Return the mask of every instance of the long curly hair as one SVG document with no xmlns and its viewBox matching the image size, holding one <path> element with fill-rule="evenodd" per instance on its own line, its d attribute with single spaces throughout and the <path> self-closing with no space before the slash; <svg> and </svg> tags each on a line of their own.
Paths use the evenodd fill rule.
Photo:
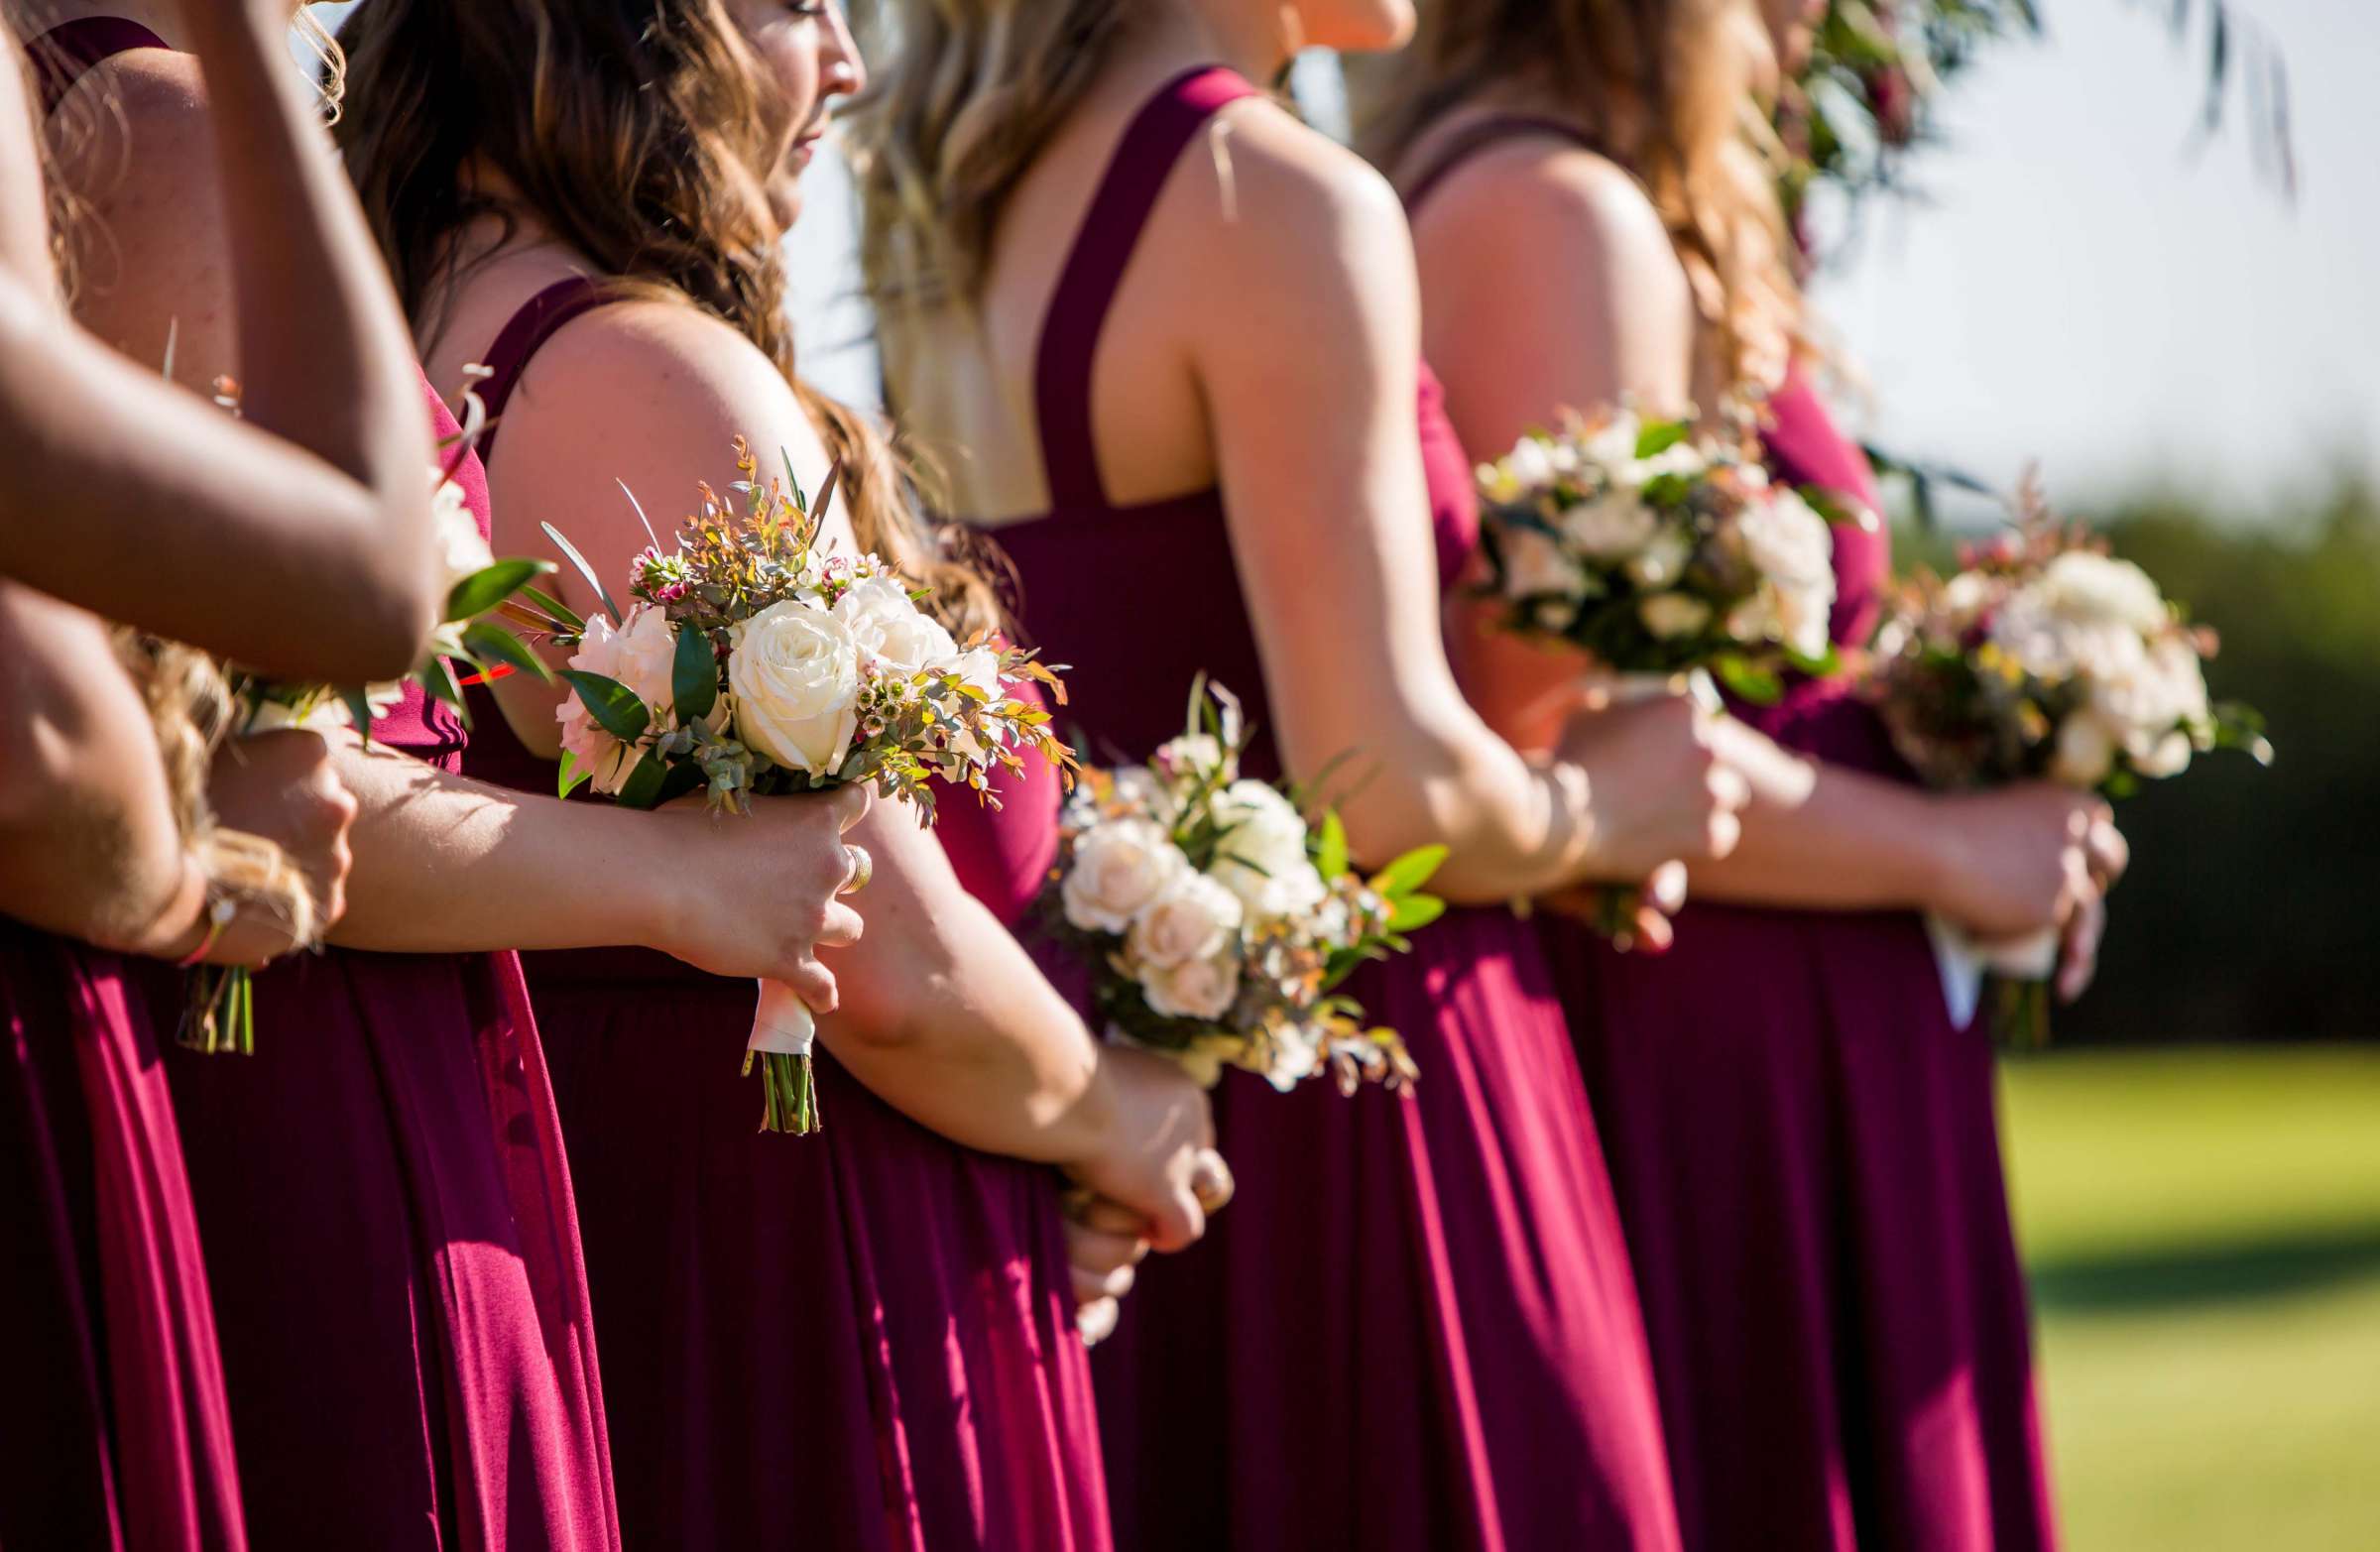
<svg viewBox="0 0 2380 1552">
<path fill-rule="evenodd" d="M 1429 130 L 1453 110 L 1504 88 L 1520 87 L 1574 119 L 1644 186 L 1693 282 L 1697 304 L 1731 376 L 1742 377 L 1798 330 L 1802 308 L 1775 184 L 1773 137 L 1752 106 L 1748 18 L 1740 0 L 1438 0 L 1423 7 L 1416 39 L 1400 55 L 1359 72 L 1363 148 L 1383 169 L 1398 170 Z"/>
<path fill-rule="evenodd" d="M 622 294 L 681 300 L 729 323 L 769 357 L 792 386 L 843 471 L 839 494 L 859 539 L 928 586 L 953 627 L 996 627 L 998 599 L 964 535 L 921 518 L 899 454 L 871 420 L 810 387 L 797 375 L 779 235 L 763 183 L 774 158 L 762 64 L 720 0 L 375 0 L 352 14 L 340 33 L 348 60 L 347 107 L 334 132 L 409 315 L 426 338 L 439 332 L 459 276 L 458 238 L 475 222 L 491 218 L 508 237 L 526 213 L 586 260 Z M 517 205 L 475 187 L 465 171 L 477 159 L 498 170 L 520 195 Z"/>
</svg>

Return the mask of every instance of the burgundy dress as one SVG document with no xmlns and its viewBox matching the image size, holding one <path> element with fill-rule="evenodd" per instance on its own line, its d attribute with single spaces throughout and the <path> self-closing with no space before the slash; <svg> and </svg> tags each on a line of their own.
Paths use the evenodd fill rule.
<svg viewBox="0 0 2380 1552">
<path fill-rule="evenodd" d="M 1591 1115 L 1535 935 L 1504 909 L 1457 909 L 1416 937 L 1415 951 L 1348 983 L 1369 1015 L 1400 1029 L 1423 1074 L 1409 1098 L 1369 1088 L 1350 1098 L 1325 1081 L 1282 1096 L 1249 1074 L 1229 1073 L 1214 1097 L 1219 1141 L 1239 1180 L 1239 1196 L 1192 1251 L 1145 1265 L 1115 1336 L 1094 1355 L 1120 1545 L 1135 1552 L 1449 1549 L 1674 1548 L 1676 1541 L 1643 1330 Z M 1243 697 L 1256 730 L 1249 774 L 1278 775 L 1261 666 L 1218 491 L 1120 508 L 1101 486 L 1092 432 L 1091 370 L 1104 317 L 1168 170 L 1216 112 L 1253 89 L 1220 67 L 1177 77 L 1144 108 L 1122 139 L 1053 295 L 1041 334 L 1035 391 L 1052 511 L 995 531 L 1018 569 L 1032 637 L 1070 672 L 1071 710 L 1098 759 L 1140 760 L 1178 731 L 1189 683 L 1203 669 Z M 1421 419 L 1442 572 L 1451 577 L 1476 539 L 1469 471 L 1425 375 Z"/>
<path fill-rule="evenodd" d="M 883 1103 L 820 1048 L 815 1061 L 824 1129 L 812 1136 L 759 1135 L 760 1090 L 737 1072 L 757 994 L 751 981 L 713 977 L 650 949 L 526 954 L 580 1191 L 590 1289 L 607 1335 L 604 1357 L 623 1526 L 630 1546 L 921 1552 L 1103 1552 L 1110 1544 L 1087 1357 L 1076 1333 L 1053 1171 L 959 1146 Z M 1055 775 L 1045 769 L 1001 785 L 1016 824 L 994 825 L 968 794 L 944 793 L 937 832 L 968 890 L 1006 918 L 1022 911 L 1055 854 Z M 502 406 L 527 359 L 549 333 L 601 299 L 586 283 L 568 282 L 532 300 L 488 353 L 490 408 Z M 489 780 L 550 793 L 556 767 L 528 753 L 485 701 L 467 769 Z"/>
<path fill-rule="evenodd" d="M 618 1548 L 601 1392 L 567 1169 L 538 1038 L 515 954 L 396 955 L 334 949 L 275 966 L 256 981 L 256 1055 L 246 1058 L 176 1050 L 168 1062 L 203 1228 L 254 1537 L 258 1547 L 426 1548 L 560 1552 Z M 451 710 L 409 687 L 405 702 L 373 729 L 374 740 L 449 771 L 458 769 L 467 734 Z M 477 457 L 466 456 L 454 476 L 485 534 L 487 490 Z M 154 988 L 164 1021 L 181 995 L 177 977 Z M 442 437 L 456 424 L 424 385 Z"/>
<path fill-rule="evenodd" d="M 1626 955 L 1562 918 L 1544 928 L 1606 1144 L 1645 1307 L 1685 1543 L 1694 1552 L 2032 1552 L 2055 1545 L 2035 1402 L 2025 1289 L 2016 1259 L 1996 1139 L 1990 1046 L 1981 1028 L 1954 1028 L 1920 919 L 1913 912 L 1821 912 L 1692 903 L 1678 916 L 1676 945 L 1664 956 Z M 1795 683 L 1781 705 L 1735 712 L 1789 749 L 1865 772 L 1905 776 L 1879 723 L 1843 678 Z M 1878 509 L 1871 471 L 1797 370 L 1769 403 L 1768 462 L 1777 478 L 1841 491 Z M 1834 641 L 1860 646 L 1874 632 L 1890 562 L 1886 535 L 1836 528 Z M 1595 149 L 1576 127 L 1555 120 L 1496 117 L 1457 135 L 1407 198 L 1412 205 L 1469 153 L 1518 134 L 1555 135 Z"/>
<path fill-rule="evenodd" d="M 115 956 L 0 920 L 0 1019 L 10 1043 L 0 1074 L 0 1237 L 9 1269 L 0 1280 L 0 1364 L 8 1403 L 0 1409 L 0 1547 L 218 1552 L 248 1545 L 212 1316 L 176 1121 L 147 1012 L 128 992 Z"/>
</svg>

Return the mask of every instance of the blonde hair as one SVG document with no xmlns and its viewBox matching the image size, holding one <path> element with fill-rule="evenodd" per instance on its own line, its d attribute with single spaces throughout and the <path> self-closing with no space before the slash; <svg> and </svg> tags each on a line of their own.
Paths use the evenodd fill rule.
<svg viewBox="0 0 2380 1552">
<path fill-rule="evenodd" d="M 963 532 L 929 525 L 916 510 L 901 458 L 868 418 L 814 390 L 797 375 L 779 241 L 761 186 L 775 150 L 767 140 L 761 65 L 720 0 L 372 0 L 345 24 L 351 96 L 335 134 L 409 316 L 433 336 L 457 280 L 457 239 L 474 220 L 495 218 L 508 236 L 521 210 L 471 187 L 465 167 L 479 157 L 501 172 L 538 221 L 609 280 L 617 293 L 686 302 L 732 325 L 777 366 L 843 466 L 838 499 L 860 541 L 932 589 L 936 607 L 956 629 L 996 628 L 999 602 Z"/>
<path fill-rule="evenodd" d="M 1802 308 L 1773 172 L 1774 139 L 1751 106 L 1751 75 L 1737 0 L 1440 0 L 1424 6 L 1416 39 L 1400 56 L 1364 72 L 1364 147 L 1381 168 L 1396 169 L 1445 115 L 1508 85 L 1520 85 L 1587 129 L 1602 150 L 1637 178 L 1669 232 L 1729 377 L 1745 378 L 1798 332 Z"/>
<path fill-rule="evenodd" d="M 299 948 L 314 946 L 324 926 L 309 880 L 279 844 L 265 838 L 217 824 L 206 793 L 212 758 L 231 728 L 235 704 L 223 673 L 214 659 L 192 648 L 118 626 L 114 634 L 120 658 L 147 703 L 166 776 L 170 802 L 186 846 L 215 894 L 236 899 L 244 909 L 268 914 Z"/>
<path fill-rule="evenodd" d="M 861 151 L 857 168 L 864 225 L 862 260 L 868 289 L 883 321 L 973 302 L 980 293 L 998 220 L 1025 171 L 1094 85 L 1132 10 L 1122 0 L 887 0 L 896 19 L 898 50 L 854 110 Z"/>
</svg>

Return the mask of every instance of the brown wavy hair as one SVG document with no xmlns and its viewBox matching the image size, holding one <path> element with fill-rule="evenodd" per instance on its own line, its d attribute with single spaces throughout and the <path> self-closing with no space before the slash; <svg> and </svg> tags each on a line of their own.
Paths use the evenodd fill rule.
<svg viewBox="0 0 2380 1552">
<path fill-rule="evenodd" d="M 964 535 L 921 518 L 899 453 L 868 418 L 810 387 L 797 375 L 779 238 L 762 183 L 776 149 L 767 141 L 763 68 L 720 0 L 375 0 L 352 14 L 340 33 L 348 59 L 347 110 L 334 131 L 405 306 L 423 336 L 436 335 L 464 260 L 456 245 L 472 222 L 491 217 L 508 239 L 526 213 L 610 279 L 619 295 L 680 300 L 727 322 L 768 355 L 793 388 L 843 471 L 838 495 L 861 542 L 926 585 L 953 628 L 996 628 L 1001 618 L 996 594 Z M 518 206 L 471 186 L 467 165 L 482 158 L 520 191 Z"/>
<path fill-rule="evenodd" d="M 1455 110 L 1515 86 L 1574 120 L 1644 186 L 1693 282 L 1697 304 L 1731 377 L 1748 375 L 1765 341 L 1793 338 L 1801 319 L 1801 303 L 1772 170 L 1773 139 L 1753 110 L 1742 0 L 1440 0 L 1423 6 L 1416 38 L 1399 56 L 1360 71 L 1364 150 L 1383 169 L 1399 170 L 1430 129 Z"/>
</svg>

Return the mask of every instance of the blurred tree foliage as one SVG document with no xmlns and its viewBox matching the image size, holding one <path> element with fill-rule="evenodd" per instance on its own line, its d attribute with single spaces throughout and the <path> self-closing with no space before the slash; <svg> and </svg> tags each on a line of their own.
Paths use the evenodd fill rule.
<svg viewBox="0 0 2380 1552">
<path fill-rule="evenodd" d="M 2278 755 L 2268 770 L 2235 756 L 2205 756 L 2181 779 L 2149 783 L 2118 812 L 2134 852 L 2130 872 L 2115 894 L 2098 982 L 2082 1002 L 2054 1015 L 2058 1043 L 2380 1038 L 2380 490 L 2344 478 L 2325 494 L 2251 526 L 2224 519 L 2188 494 L 2155 493 L 2082 515 L 2223 639 L 2207 677 L 2216 696 L 2244 700 L 2266 713 Z M 1910 556 L 1940 558 L 1941 540 L 1913 536 Z"/>
</svg>

